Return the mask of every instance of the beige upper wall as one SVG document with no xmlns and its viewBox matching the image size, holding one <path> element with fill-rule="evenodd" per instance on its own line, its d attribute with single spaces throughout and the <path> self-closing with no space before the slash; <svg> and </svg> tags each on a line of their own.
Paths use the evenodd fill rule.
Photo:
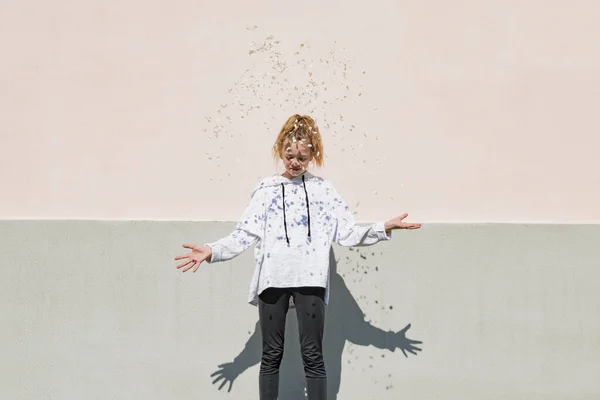
<svg viewBox="0 0 600 400">
<path fill-rule="evenodd" d="M 0 218 L 70 218 L 235 220 L 240 214 L 257 179 L 276 172 L 268 150 L 282 122 L 294 111 L 313 114 L 321 126 L 328 157 L 322 175 L 332 180 L 361 220 L 379 220 L 407 210 L 418 221 L 487 221 L 600 222 L 599 123 L 596 113 L 600 104 L 600 53 L 598 48 L 600 5 L 597 1 L 469 1 L 455 2 L 385 1 L 357 2 L 243 2 L 151 1 L 127 0 L 116 2 L 59 0 L 51 3 L 39 1 L 2 2 L 0 6 L 0 177 Z"/>
</svg>

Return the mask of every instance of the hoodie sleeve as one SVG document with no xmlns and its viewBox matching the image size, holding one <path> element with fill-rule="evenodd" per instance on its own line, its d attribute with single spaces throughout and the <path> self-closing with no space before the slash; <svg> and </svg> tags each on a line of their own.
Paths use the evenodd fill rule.
<svg viewBox="0 0 600 400">
<path fill-rule="evenodd" d="M 331 192 L 334 211 L 337 223 L 336 233 L 334 238 L 335 242 L 342 246 L 350 247 L 359 246 L 368 246 L 373 245 L 382 240 L 387 240 L 391 239 L 391 235 L 387 235 L 384 226 L 384 222 L 380 222 L 367 226 L 357 226 L 351 211 L 337 191 L 331 186 Z"/>
<path fill-rule="evenodd" d="M 235 230 L 229 235 L 215 242 L 205 244 L 212 249 L 211 259 L 206 262 L 212 263 L 230 260 L 236 257 L 263 238 L 265 221 L 265 212 L 264 191 L 258 190 L 253 193 L 250 203 L 246 208 L 241 219 L 237 224 Z"/>
</svg>

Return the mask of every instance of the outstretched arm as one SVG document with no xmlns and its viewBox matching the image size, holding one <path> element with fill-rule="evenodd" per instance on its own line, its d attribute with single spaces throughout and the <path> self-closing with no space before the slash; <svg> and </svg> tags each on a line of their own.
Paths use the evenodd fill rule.
<svg viewBox="0 0 600 400">
<path fill-rule="evenodd" d="M 176 257 L 175 260 L 184 260 L 176 267 L 184 272 L 192 268 L 195 273 L 200 265 L 204 261 L 211 263 L 226 261 L 238 256 L 262 238 L 264 232 L 265 218 L 265 208 L 264 193 L 261 191 L 254 192 L 250 203 L 246 208 L 239 223 L 231 234 L 215 242 L 207 244 L 203 246 L 191 245 L 182 245 L 192 251 L 190 253 Z"/>
<path fill-rule="evenodd" d="M 212 250 L 212 255 L 208 262 L 211 263 L 229 260 L 239 255 L 252 245 L 262 238 L 264 233 L 265 217 L 265 202 L 264 191 L 258 191 L 253 193 L 250 204 L 246 208 L 233 233 L 226 237 L 217 241 L 206 245 Z"/>
<path fill-rule="evenodd" d="M 259 237 L 241 229 L 236 229 L 233 233 L 223 238 L 216 242 L 201 246 L 189 244 L 184 244 L 183 247 L 191 250 L 190 253 L 175 257 L 175 260 L 184 260 L 176 267 L 184 272 L 193 268 L 193 272 L 196 272 L 202 262 L 212 263 L 229 260 L 237 256 L 259 240 Z"/>
<path fill-rule="evenodd" d="M 387 240 L 391 239 L 391 231 L 397 229 L 418 229 L 422 225 L 403 222 L 408 214 L 403 215 L 389 220 L 385 222 L 380 222 L 367 226 L 360 226 L 356 225 L 354 218 L 349 208 L 335 189 L 331 188 L 331 192 L 333 196 L 333 208 L 336 216 L 337 226 L 335 241 L 340 245 L 349 247 L 368 246 L 373 245 L 382 240 Z"/>
<path fill-rule="evenodd" d="M 386 233 L 384 223 L 380 222 L 369 226 L 358 226 L 349 208 L 337 191 L 331 187 L 332 200 L 333 204 L 333 209 L 337 223 L 336 231 L 334 239 L 339 245 L 348 247 L 363 246 L 368 246 L 373 245 L 382 240 L 388 240 L 392 237 Z"/>
<path fill-rule="evenodd" d="M 211 256 L 207 260 L 208 264 L 212 263 L 226 261 L 235 258 L 259 240 L 259 237 L 245 230 L 238 228 L 229 235 L 215 242 L 205 245 L 211 250 Z"/>
<path fill-rule="evenodd" d="M 361 247 L 373 245 L 382 240 L 387 240 L 391 239 L 391 235 L 386 232 L 384 223 L 380 222 L 369 226 L 360 226 L 356 225 L 353 218 L 351 219 L 338 219 L 338 225 L 335 240 L 339 245 L 347 247 Z"/>
</svg>

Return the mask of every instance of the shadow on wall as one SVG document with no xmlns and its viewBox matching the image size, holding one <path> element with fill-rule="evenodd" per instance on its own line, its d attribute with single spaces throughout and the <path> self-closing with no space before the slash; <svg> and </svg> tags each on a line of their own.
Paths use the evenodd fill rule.
<svg viewBox="0 0 600 400">
<path fill-rule="evenodd" d="M 324 341 L 324 354 L 328 378 L 328 399 L 335 400 L 340 389 L 342 368 L 342 356 L 346 341 L 358 345 L 371 346 L 392 351 L 400 348 L 406 357 L 408 352 L 416 355 L 421 349 L 414 346 L 423 342 L 408 339 L 405 335 L 411 324 L 397 332 L 382 331 L 365 320 L 365 315 L 348 289 L 343 279 L 338 273 L 333 249 L 330 254 L 331 288 L 330 301 L 326 310 Z M 305 379 L 299 345 L 299 337 L 295 309 L 290 309 L 286 323 L 284 355 L 280 370 L 280 398 L 288 400 L 305 400 Z M 258 320 L 254 331 L 241 352 L 233 361 L 219 365 L 217 370 L 211 375 L 214 384 L 220 384 L 219 391 L 229 384 L 228 391 L 230 391 L 236 378 L 249 368 L 261 362 L 261 335 Z"/>
</svg>

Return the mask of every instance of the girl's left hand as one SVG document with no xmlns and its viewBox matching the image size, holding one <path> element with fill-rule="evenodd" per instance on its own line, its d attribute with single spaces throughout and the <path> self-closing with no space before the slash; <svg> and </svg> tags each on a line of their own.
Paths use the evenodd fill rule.
<svg viewBox="0 0 600 400">
<path fill-rule="evenodd" d="M 385 223 L 385 230 L 389 232 L 390 231 L 396 229 L 410 229 L 408 230 L 419 229 L 422 225 L 418 223 L 408 223 L 403 220 L 408 216 L 407 212 L 402 215 L 394 218 L 390 220 Z"/>
<path fill-rule="evenodd" d="M 189 244 L 184 244 L 183 247 L 191 250 L 191 252 L 187 254 L 175 257 L 175 260 L 185 260 L 175 267 L 178 269 L 182 269 L 183 273 L 193 268 L 193 272 L 195 273 L 203 262 L 212 257 L 212 249 L 206 245 L 202 246 L 193 245 Z"/>
</svg>

